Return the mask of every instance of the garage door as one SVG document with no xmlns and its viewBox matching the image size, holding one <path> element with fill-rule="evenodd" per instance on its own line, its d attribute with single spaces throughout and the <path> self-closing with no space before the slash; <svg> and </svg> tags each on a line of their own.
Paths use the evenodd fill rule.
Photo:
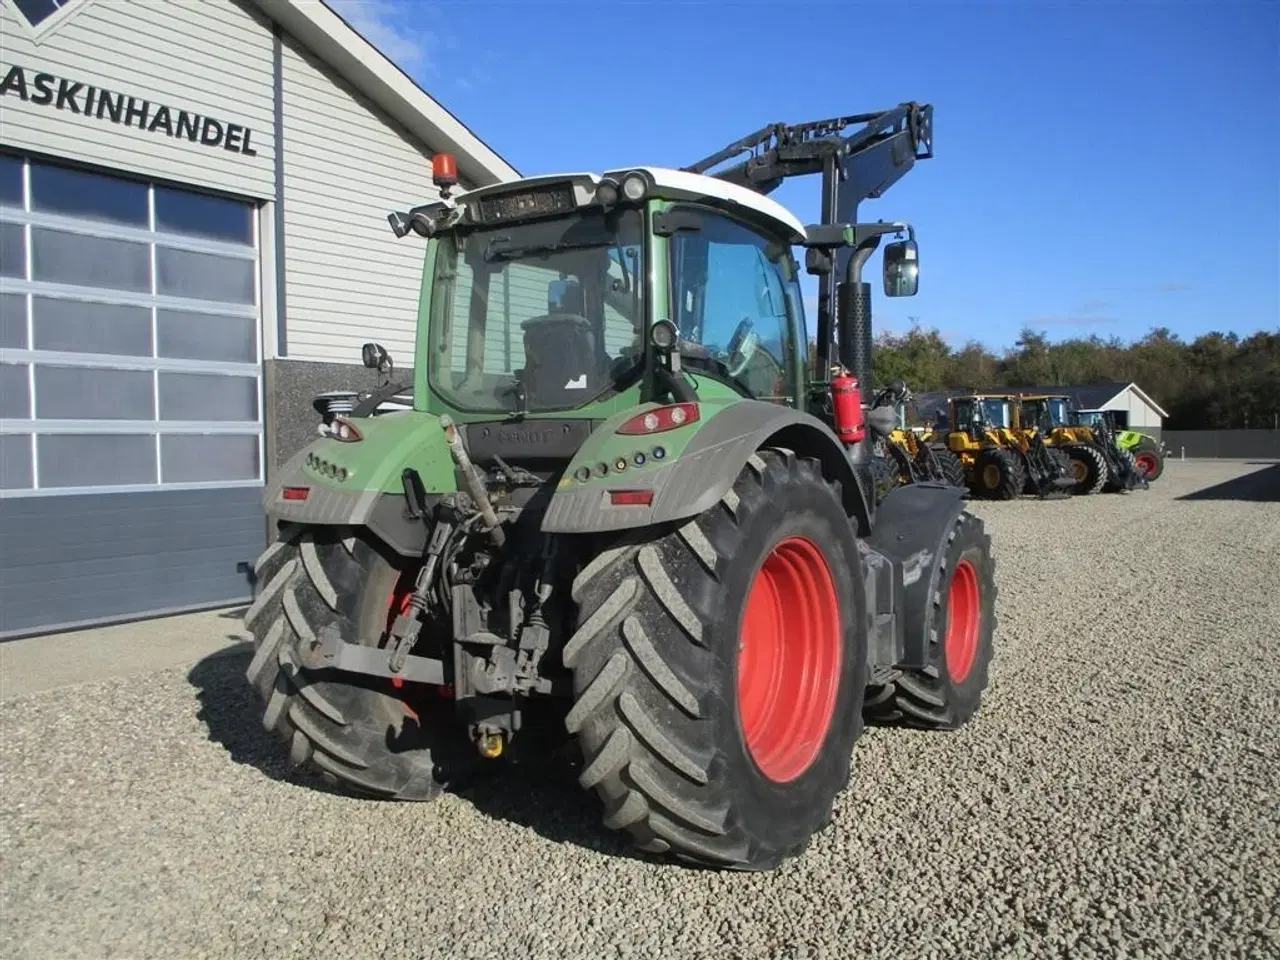
<svg viewBox="0 0 1280 960">
<path fill-rule="evenodd" d="M 246 568 L 262 545 L 262 448 L 257 209 L 249 202 L 8 154 L 0 154 L 0 576 L 0 636 L 241 601 L 252 595 Z"/>
</svg>

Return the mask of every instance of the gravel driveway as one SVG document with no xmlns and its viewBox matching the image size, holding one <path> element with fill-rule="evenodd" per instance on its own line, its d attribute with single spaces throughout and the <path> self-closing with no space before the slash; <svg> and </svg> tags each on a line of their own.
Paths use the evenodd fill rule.
<svg viewBox="0 0 1280 960">
<path fill-rule="evenodd" d="M 229 957 L 686 958 L 1117 956 L 1280 958 L 1280 466 L 1179 462 L 1146 494 L 974 505 L 994 533 L 1000 587 L 997 659 L 986 705 L 970 728 L 942 736 L 871 729 L 857 747 L 853 785 L 805 857 L 770 875 L 724 874 L 641 862 L 599 827 L 594 800 L 578 790 L 567 765 L 485 783 L 431 806 L 382 804 L 343 797 L 286 774 L 284 751 L 260 732 L 260 709 L 241 680 L 248 653 L 209 658 L 198 665 L 37 693 L 0 704 L 0 952 L 6 957 Z"/>
</svg>

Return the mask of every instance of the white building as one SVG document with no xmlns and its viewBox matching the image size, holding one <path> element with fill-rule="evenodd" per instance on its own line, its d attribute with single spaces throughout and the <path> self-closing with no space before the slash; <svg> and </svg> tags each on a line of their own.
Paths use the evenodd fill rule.
<svg viewBox="0 0 1280 960">
<path fill-rule="evenodd" d="M 1083 387 L 1071 387 L 1061 391 L 1072 395 L 1082 412 L 1105 411 L 1115 413 L 1114 419 L 1119 427 L 1148 434 L 1158 439 L 1163 428 L 1163 421 L 1169 414 L 1135 383 L 1112 382 Z"/>
<path fill-rule="evenodd" d="M 253 595 L 248 571 L 267 534 L 259 500 L 266 471 L 313 429 L 309 398 L 324 388 L 369 384 L 370 373 L 358 366 L 361 342 L 376 339 L 410 366 L 422 245 L 394 240 L 385 214 L 435 198 L 430 161 L 436 150 L 455 155 L 463 189 L 513 178 L 517 172 L 319 0 L 0 0 L 0 545 L 0 636 L 239 602 Z"/>
</svg>

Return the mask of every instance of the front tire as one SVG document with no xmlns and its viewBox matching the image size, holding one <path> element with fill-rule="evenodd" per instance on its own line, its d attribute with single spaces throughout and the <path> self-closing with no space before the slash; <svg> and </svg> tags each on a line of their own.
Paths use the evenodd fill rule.
<svg viewBox="0 0 1280 960">
<path fill-rule="evenodd" d="M 898 725 L 937 730 L 954 730 L 966 724 L 977 712 L 989 680 L 989 670 L 994 651 L 996 585 L 990 539 L 981 520 L 966 510 L 957 517 L 934 567 L 930 605 L 924 627 L 927 638 L 926 667 L 904 672 L 893 681 L 871 691 L 866 713 L 868 721 L 880 725 Z"/>
<path fill-rule="evenodd" d="M 1093 495 L 1102 491 L 1109 478 L 1109 469 L 1101 451 L 1091 444 L 1079 443 L 1067 445 L 1064 449 L 1071 461 L 1071 474 L 1076 483 L 1070 490 L 1077 495 Z"/>
<path fill-rule="evenodd" d="M 733 487 L 715 507 L 673 531 L 634 534 L 597 556 L 576 578 L 573 589 L 581 623 L 562 655 L 574 675 L 576 701 L 565 721 L 581 745 L 585 765 L 579 781 L 603 800 L 605 826 L 626 831 L 641 849 L 714 866 L 765 871 L 800 853 L 831 818 L 834 800 L 849 782 L 852 749 L 862 730 L 861 714 L 866 681 L 865 605 L 862 568 L 855 528 L 843 511 L 837 488 L 822 477 L 818 463 L 768 448 L 751 457 Z"/>
<path fill-rule="evenodd" d="M 977 491 L 984 498 L 1004 501 L 1016 499 L 1022 491 L 1026 481 L 1025 473 L 1018 458 L 1010 452 L 1001 448 L 991 447 L 985 449 L 979 454 L 975 468 Z"/>
<path fill-rule="evenodd" d="M 901 484 L 908 483 L 910 479 L 904 479 L 896 465 L 885 456 L 873 455 L 869 462 L 870 472 L 874 493 L 874 501 L 877 506 L 894 489 Z"/>
<path fill-rule="evenodd" d="M 964 465 L 958 456 L 950 450 L 944 447 L 934 447 L 933 452 L 939 463 L 945 481 L 948 485 L 960 488 L 967 488 Z"/>
</svg>

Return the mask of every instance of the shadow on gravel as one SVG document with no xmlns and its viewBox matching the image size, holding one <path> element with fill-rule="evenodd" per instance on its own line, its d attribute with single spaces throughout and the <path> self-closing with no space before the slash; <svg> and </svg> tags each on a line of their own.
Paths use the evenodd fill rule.
<svg viewBox="0 0 1280 960">
<path fill-rule="evenodd" d="M 567 843 L 616 858 L 647 859 L 602 825 L 600 801 L 576 782 L 581 763 L 567 751 L 546 749 L 519 762 L 497 761 L 483 766 L 482 772 L 448 791 L 473 805 L 482 815 L 525 827 L 556 843 Z M 210 740 L 223 746 L 233 762 L 251 766 L 273 780 L 369 803 L 377 802 L 329 784 L 317 777 L 290 769 L 287 746 L 266 732 L 261 725 L 263 705 L 243 676 L 252 656 L 252 649 L 208 656 L 191 669 L 186 677 L 196 691 L 199 704 L 197 718 L 207 727 Z"/>
<path fill-rule="evenodd" d="M 1260 502 L 1280 502 L 1280 464 L 1271 464 L 1266 468 L 1175 498 L 1184 501 L 1237 501 Z"/>
<path fill-rule="evenodd" d="M 348 794 L 315 777 L 293 771 L 289 766 L 287 746 L 270 736 L 261 725 L 263 705 L 245 679 L 245 671 L 253 656 L 252 646 L 247 644 L 227 652 L 216 653 L 201 660 L 187 674 L 188 682 L 196 689 L 199 706 L 196 718 L 207 727 L 210 740 L 223 746 L 234 762 L 254 767 L 273 780 L 292 783 L 329 794 L 344 796 Z"/>
</svg>

